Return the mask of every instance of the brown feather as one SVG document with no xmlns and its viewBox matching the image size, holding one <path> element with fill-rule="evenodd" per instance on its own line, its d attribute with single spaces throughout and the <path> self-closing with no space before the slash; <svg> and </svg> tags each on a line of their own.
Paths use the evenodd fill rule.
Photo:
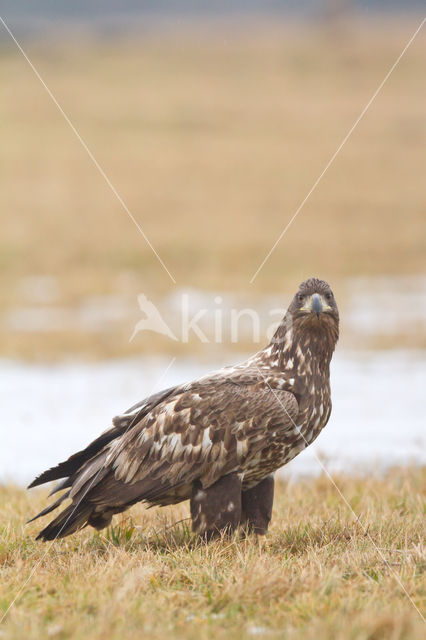
<svg viewBox="0 0 426 640">
<path fill-rule="evenodd" d="M 67 509 L 65 519 L 60 515 L 39 535 L 46 540 L 56 535 L 66 535 L 89 523 L 97 527 L 107 525 L 113 515 L 142 500 L 149 504 L 170 504 L 189 498 L 195 486 L 207 489 L 229 474 L 237 478 L 245 492 L 295 456 L 317 437 L 329 418 L 331 407 L 329 379 L 329 365 L 338 336 L 338 311 L 328 285 L 322 281 L 311 279 L 301 285 L 271 343 L 245 362 L 234 367 L 227 367 L 193 382 L 155 394 L 114 419 L 112 428 L 82 451 L 37 478 L 31 486 L 53 479 L 70 476 L 64 482 L 64 487 L 71 486 L 69 494 L 73 502 Z M 321 317 L 312 308 L 314 294 L 320 295 L 325 310 Z M 49 512 L 61 503 L 61 498 L 38 515 Z"/>
</svg>

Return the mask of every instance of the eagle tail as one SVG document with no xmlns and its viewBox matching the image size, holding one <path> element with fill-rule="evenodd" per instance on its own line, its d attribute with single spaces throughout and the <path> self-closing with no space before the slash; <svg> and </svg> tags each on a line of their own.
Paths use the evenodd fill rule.
<svg viewBox="0 0 426 640">
<path fill-rule="evenodd" d="M 57 480 L 63 478 L 68 478 L 77 472 L 82 466 L 99 452 L 105 446 L 110 442 L 121 435 L 125 430 L 124 426 L 114 427 L 104 433 L 88 445 L 85 449 L 74 454 L 65 461 L 60 463 L 56 466 L 45 471 L 35 478 L 27 488 L 29 489 L 46 483 L 50 481 Z M 63 484 L 55 488 L 56 491 L 71 485 L 65 480 Z"/>
<path fill-rule="evenodd" d="M 55 501 L 51 504 L 49 505 L 40 512 L 35 516 L 29 520 L 28 519 L 27 524 L 51 512 L 59 506 L 62 502 L 64 500 L 69 497 L 69 491 L 62 495 Z"/>
<path fill-rule="evenodd" d="M 94 506 L 87 504 L 77 504 L 73 503 L 65 509 L 48 525 L 38 534 L 36 539 L 47 541 L 66 536 L 86 526 L 88 522 Z"/>
<path fill-rule="evenodd" d="M 63 478 L 69 478 L 78 472 L 82 466 L 102 450 L 107 445 L 115 439 L 121 436 L 135 424 L 155 406 L 174 392 L 177 387 L 172 387 L 155 394 L 130 408 L 127 412 L 114 418 L 112 427 L 104 432 L 84 449 L 71 456 L 65 461 L 45 471 L 35 478 L 27 488 L 29 489 L 51 481 Z M 72 485 L 72 481 L 68 482 L 65 480 L 63 484 L 55 488 L 53 492 Z"/>
</svg>

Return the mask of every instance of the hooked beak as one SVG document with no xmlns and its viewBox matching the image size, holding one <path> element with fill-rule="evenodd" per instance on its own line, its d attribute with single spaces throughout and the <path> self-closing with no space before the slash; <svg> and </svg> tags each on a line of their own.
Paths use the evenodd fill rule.
<svg viewBox="0 0 426 640">
<path fill-rule="evenodd" d="M 317 318 L 319 318 L 319 314 L 322 312 L 323 308 L 322 300 L 320 295 L 316 293 L 312 295 L 311 303 L 311 307 L 312 311 L 316 314 Z"/>
</svg>

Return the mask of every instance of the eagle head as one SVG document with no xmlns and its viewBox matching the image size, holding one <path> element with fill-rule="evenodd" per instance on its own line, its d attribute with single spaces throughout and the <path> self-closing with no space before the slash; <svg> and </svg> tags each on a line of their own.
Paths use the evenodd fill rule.
<svg viewBox="0 0 426 640">
<path fill-rule="evenodd" d="M 310 278 L 301 283 L 297 292 L 291 302 L 281 324 L 272 339 L 272 344 L 281 349 L 291 352 L 299 347 L 309 346 L 313 352 L 321 353 L 326 360 L 330 360 L 339 336 L 339 313 L 334 295 L 328 283 L 317 278 Z"/>
<path fill-rule="evenodd" d="M 289 309 L 294 319 L 301 318 L 305 322 L 320 322 L 328 317 L 332 318 L 338 325 L 339 317 L 338 310 L 334 295 L 329 285 L 326 281 L 315 278 L 310 278 L 300 284 L 299 288 L 290 305 Z"/>
<path fill-rule="evenodd" d="M 326 281 L 315 278 L 309 278 L 300 284 L 299 288 L 292 301 L 287 312 L 291 317 L 291 321 L 293 332 L 301 335 L 316 335 L 324 340 L 333 350 L 338 338 L 339 332 L 339 314 L 337 304 L 332 291 L 329 285 Z"/>
</svg>

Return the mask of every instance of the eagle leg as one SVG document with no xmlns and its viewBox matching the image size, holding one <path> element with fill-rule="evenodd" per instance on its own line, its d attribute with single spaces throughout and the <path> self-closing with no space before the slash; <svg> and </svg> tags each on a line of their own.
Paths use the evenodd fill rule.
<svg viewBox="0 0 426 640">
<path fill-rule="evenodd" d="M 266 535 L 271 518 L 274 493 L 274 477 L 271 475 L 265 478 L 258 484 L 250 489 L 242 492 L 242 507 L 241 522 L 250 532 L 262 535 Z"/>
<path fill-rule="evenodd" d="M 231 473 L 221 478 L 211 486 L 204 489 L 199 481 L 194 483 L 190 503 L 190 507 L 193 531 L 209 540 L 224 533 L 230 534 L 238 527 L 241 517 L 241 502 L 242 482 L 237 473 Z"/>
</svg>

